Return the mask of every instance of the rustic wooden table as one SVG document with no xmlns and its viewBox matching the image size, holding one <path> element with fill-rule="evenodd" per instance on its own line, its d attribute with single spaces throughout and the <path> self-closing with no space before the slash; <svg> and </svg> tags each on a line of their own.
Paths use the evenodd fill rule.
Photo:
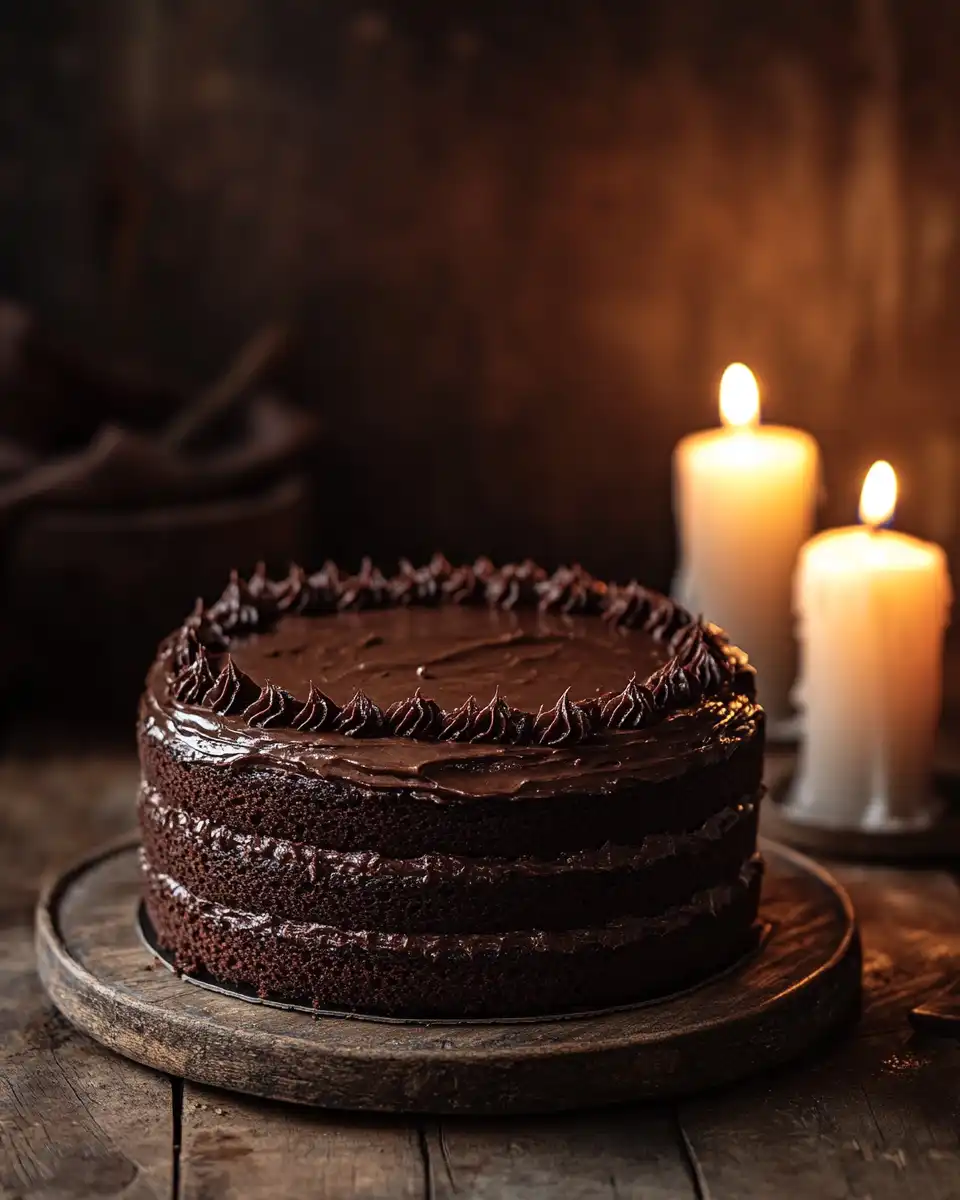
<svg viewBox="0 0 960 1200">
<path fill-rule="evenodd" d="M 33 970 L 32 908 L 41 874 L 131 827 L 137 766 L 125 750 L 50 754 L 48 746 L 15 737 L 0 767 L 0 1197 L 67 1197 L 298 1197 L 642 1197 L 646 1200 L 739 1200 L 915 1197 L 930 1200 L 960 1197 L 960 1043 L 912 1034 L 906 1018 L 911 1004 L 950 981 L 960 969 L 960 890 L 949 870 L 846 866 L 835 868 L 858 908 L 865 946 L 865 1007 L 860 1026 L 793 1066 L 725 1091 L 663 1106 L 646 1106 L 545 1118 L 479 1119 L 387 1119 L 313 1111 L 250 1100 L 153 1073 L 109 1053 L 71 1030 L 45 1002 Z"/>
</svg>

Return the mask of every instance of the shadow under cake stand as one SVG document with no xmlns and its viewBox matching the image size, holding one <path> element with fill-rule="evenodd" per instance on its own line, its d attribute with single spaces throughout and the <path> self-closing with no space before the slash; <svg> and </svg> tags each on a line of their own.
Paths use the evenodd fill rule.
<svg viewBox="0 0 960 1200">
<path fill-rule="evenodd" d="M 391 1022 L 340 1015 L 315 1015 L 259 1003 L 192 983 L 171 972 L 144 944 L 136 920 L 141 891 L 136 842 L 128 839 L 85 858 L 48 885 L 38 905 L 36 927 L 39 973 L 52 1002 L 73 1025 L 113 1050 L 156 1069 L 201 1083 L 273 1099 L 339 1108 L 389 1112 L 502 1113 L 560 1110 L 683 1094 L 722 1084 L 796 1057 L 858 1010 L 862 955 L 852 907 L 846 894 L 827 872 L 799 854 L 770 842 L 762 845 L 767 864 L 761 915 L 766 930 L 759 949 L 720 975 L 686 992 L 637 1007 L 599 1014 L 509 1022 Z"/>
</svg>

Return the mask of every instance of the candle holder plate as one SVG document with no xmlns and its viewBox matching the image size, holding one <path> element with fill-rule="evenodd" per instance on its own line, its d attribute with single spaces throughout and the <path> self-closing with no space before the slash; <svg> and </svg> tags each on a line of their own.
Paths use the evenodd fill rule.
<svg viewBox="0 0 960 1200">
<path fill-rule="evenodd" d="M 940 860 L 960 856 L 960 774 L 953 770 L 941 769 L 934 772 L 929 806 L 932 816 L 930 821 L 917 827 L 884 829 L 832 827 L 792 816 L 789 798 L 792 774 L 771 783 L 769 798 L 762 808 L 761 827 L 765 835 L 805 853 L 832 858 L 871 861 L 902 862 Z"/>
</svg>

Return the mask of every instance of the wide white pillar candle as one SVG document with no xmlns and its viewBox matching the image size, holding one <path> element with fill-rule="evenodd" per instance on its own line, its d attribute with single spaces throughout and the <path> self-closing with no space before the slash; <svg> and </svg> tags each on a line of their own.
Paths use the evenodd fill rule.
<svg viewBox="0 0 960 1200">
<path fill-rule="evenodd" d="M 674 500 L 680 544 L 681 564 L 673 591 L 683 605 L 723 627 L 734 642 L 744 647 L 756 669 L 759 696 L 773 724 L 789 720 L 797 660 L 791 604 L 792 582 L 798 551 L 813 530 L 819 475 L 819 452 L 812 436 L 794 428 L 759 425 L 759 394 L 753 374 L 743 364 L 733 364 L 724 374 L 719 394 L 724 428 L 692 434 L 679 442 L 674 452 Z"/>
<path fill-rule="evenodd" d="M 943 640 L 952 597 L 946 558 L 940 546 L 875 526 L 893 514 L 897 483 L 889 464 L 879 463 L 869 473 L 861 504 L 862 526 L 831 530 L 812 539 L 801 551 L 796 578 L 795 595 L 801 650 L 801 677 L 797 695 L 805 712 L 805 739 L 790 802 L 791 816 L 831 827 L 893 829 L 922 825 L 931 818 L 930 779 L 934 739 L 941 706 Z"/>
</svg>

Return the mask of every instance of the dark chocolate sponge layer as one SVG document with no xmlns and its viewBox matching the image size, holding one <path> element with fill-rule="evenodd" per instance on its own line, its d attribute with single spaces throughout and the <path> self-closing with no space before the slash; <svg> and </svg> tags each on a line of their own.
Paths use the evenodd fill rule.
<svg viewBox="0 0 960 1200">
<path fill-rule="evenodd" d="M 154 869 L 180 882 L 193 894 L 225 905 L 293 920 L 316 921 L 346 929 L 416 932 L 478 932 L 510 930 L 521 916 L 524 928 L 558 930 L 605 924 L 622 916 L 653 915 L 686 902 L 693 893 L 734 879 L 756 848 L 757 798 L 751 796 L 712 817 L 690 833 L 650 834 L 639 847 L 606 846 L 549 860 L 466 857 L 434 853 L 398 860 L 367 851 L 343 852 L 258 834 L 240 833 L 165 805 L 156 792 L 141 792 L 140 812 L 146 856 Z"/>
<path fill-rule="evenodd" d="M 756 944 L 754 924 L 758 908 L 762 869 L 758 859 L 746 864 L 735 882 L 693 895 L 688 904 L 655 917 L 629 918 L 602 928 L 550 933 L 536 931 L 501 934 L 445 935 L 352 932 L 231 909 L 197 897 L 145 863 L 147 911 L 162 945 L 175 948 L 177 965 L 185 971 L 205 970 L 222 982 L 252 985 L 264 996 L 279 996 L 320 1007 L 413 1018 L 518 1016 L 570 1012 L 628 1004 L 683 988 L 725 967 Z"/>
<path fill-rule="evenodd" d="M 368 850 L 395 858 L 411 858 L 427 852 L 510 858 L 526 855 L 543 859 L 604 845 L 639 845 L 648 834 L 689 831 L 760 789 L 763 763 L 762 713 L 749 698 L 735 696 L 690 714 L 681 713 L 656 728 L 659 735 L 682 730 L 684 750 L 650 778 L 628 778 L 617 786 L 616 775 L 603 789 L 460 798 L 438 797 L 425 786 L 363 786 L 350 780 L 329 777 L 279 753 L 272 758 L 252 747 L 240 757 L 216 758 L 215 746 L 176 723 L 159 724 L 153 704 L 145 703 L 137 736 L 144 780 L 174 808 L 240 832 L 266 835 L 338 850 Z M 310 746 L 310 738 L 299 734 L 299 742 Z M 293 752 L 299 744 L 287 734 Z"/>
</svg>

